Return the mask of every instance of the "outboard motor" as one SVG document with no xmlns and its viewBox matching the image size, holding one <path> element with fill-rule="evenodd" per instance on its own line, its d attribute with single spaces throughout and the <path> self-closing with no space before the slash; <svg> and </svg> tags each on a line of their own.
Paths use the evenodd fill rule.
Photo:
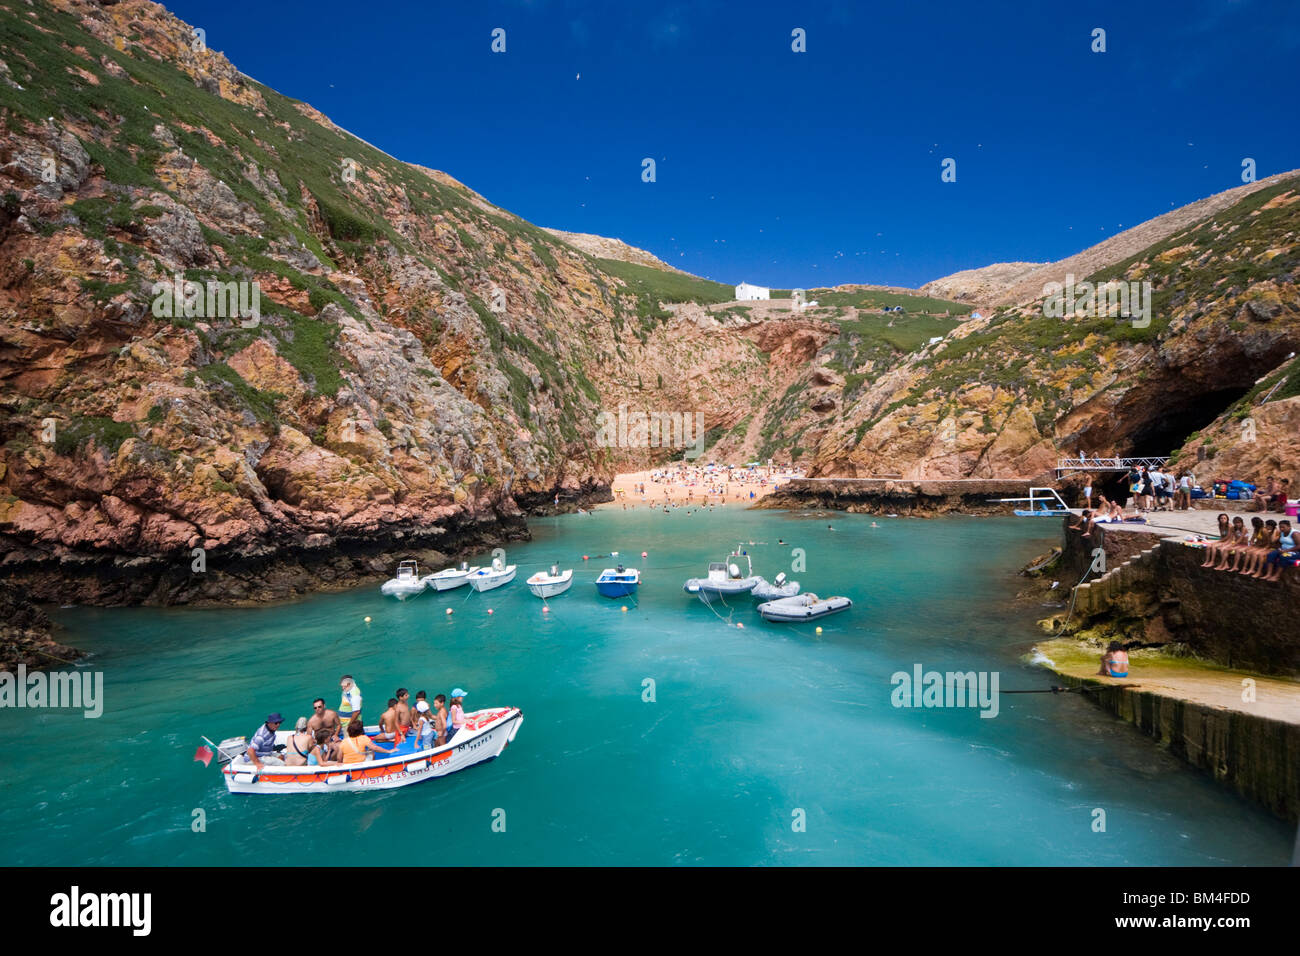
<svg viewBox="0 0 1300 956">
<path fill-rule="evenodd" d="M 616 566 L 616 573 L 621 574 L 625 573 L 625 568 L 621 563 Z"/>
<path fill-rule="evenodd" d="M 781 572 L 776 575 L 774 583 L 778 586 L 783 586 L 786 582 L 787 578 L 785 573 Z"/>
<path fill-rule="evenodd" d="M 462 561 L 460 567 L 461 571 L 466 571 L 470 568 L 467 561 Z"/>
<path fill-rule="evenodd" d="M 553 564 L 550 569 L 550 577 L 559 577 L 559 572 L 558 565 Z"/>
</svg>

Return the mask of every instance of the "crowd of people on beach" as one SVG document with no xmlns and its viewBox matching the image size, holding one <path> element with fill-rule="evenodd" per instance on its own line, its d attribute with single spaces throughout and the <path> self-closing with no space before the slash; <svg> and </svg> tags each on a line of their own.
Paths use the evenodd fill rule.
<svg viewBox="0 0 1300 956">
<path fill-rule="evenodd" d="M 648 481 L 633 482 L 630 489 L 620 486 L 613 489 L 615 499 L 623 504 L 624 511 L 636 505 L 636 499 L 651 508 L 699 505 L 704 506 L 725 505 L 728 500 L 735 502 L 751 501 L 778 487 L 780 481 L 804 477 L 804 469 L 769 465 L 695 465 L 677 463 L 649 472 Z"/>
<path fill-rule="evenodd" d="M 345 675 L 339 680 L 343 698 L 337 711 L 328 709 L 322 697 L 313 701 L 311 717 L 298 717 L 293 733 L 284 744 L 277 744 L 276 737 L 283 720 L 281 713 L 272 713 L 255 733 L 246 752 L 249 759 L 259 771 L 265 765 L 304 766 L 327 766 L 365 762 L 377 754 L 392 754 L 409 737 L 414 737 L 418 751 L 449 743 L 466 723 L 463 703 L 466 692 L 458 687 L 450 692 L 450 707 L 446 694 L 437 694 L 430 702 L 425 691 L 418 691 L 413 706 L 407 688 L 398 688 L 379 718 L 379 730 L 373 738 L 366 733 L 361 710 L 363 695 L 351 675 Z M 392 743 L 393 747 L 383 747 L 381 743 Z"/>
</svg>

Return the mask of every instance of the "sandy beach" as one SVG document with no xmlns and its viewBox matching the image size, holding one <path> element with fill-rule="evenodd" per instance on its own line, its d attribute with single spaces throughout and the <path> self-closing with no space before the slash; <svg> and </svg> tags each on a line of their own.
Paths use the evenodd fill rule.
<svg viewBox="0 0 1300 956">
<path fill-rule="evenodd" d="M 595 506 L 602 509 L 616 509 L 671 505 L 749 505 L 766 496 L 791 479 L 804 476 L 803 470 L 762 467 L 753 469 L 716 469 L 710 472 L 702 468 L 674 466 L 666 468 L 617 475 L 610 487 L 615 499 Z"/>
</svg>

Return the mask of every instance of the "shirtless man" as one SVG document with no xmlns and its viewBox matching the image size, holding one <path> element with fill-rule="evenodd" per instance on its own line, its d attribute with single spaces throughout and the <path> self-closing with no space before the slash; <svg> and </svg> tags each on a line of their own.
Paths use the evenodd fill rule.
<svg viewBox="0 0 1300 956">
<path fill-rule="evenodd" d="M 382 714 L 379 720 L 380 731 L 374 738 L 374 740 L 391 741 L 396 739 L 398 726 L 397 707 L 398 702 L 396 698 L 389 698 L 387 709 Z"/>
<path fill-rule="evenodd" d="M 329 732 L 329 739 L 336 742 L 341 735 L 342 729 L 341 723 L 337 712 L 327 708 L 324 699 L 318 697 L 313 703 L 313 714 L 308 721 L 308 731 L 315 736 L 320 729 Z M 338 760 L 336 743 L 331 746 L 331 759 Z"/>
<path fill-rule="evenodd" d="M 397 704 L 396 708 L 398 728 L 403 735 L 408 735 L 411 731 L 413 721 L 411 708 L 409 704 L 409 691 L 405 688 L 399 688 L 396 693 Z"/>
</svg>

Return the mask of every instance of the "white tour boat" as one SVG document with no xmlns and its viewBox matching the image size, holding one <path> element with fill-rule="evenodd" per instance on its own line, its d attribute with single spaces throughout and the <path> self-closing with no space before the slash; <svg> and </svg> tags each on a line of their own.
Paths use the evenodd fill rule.
<svg viewBox="0 0 1300 956">
<path fill-rule="evenodd" d="M 451 741 L 443 745 L 420 750 L 413 738 L 408 738 L 393 755 L 381 754 L 361 763 L 299 766 L 265 764 L 259 771 L 247 756 L 248 741 L 245 737 L 229 738 L 216 745 L 223 765 L 223 780 L 231 793 L 292 794 L 386 789 L 404 786 L 443 776 L 495 758 L 513 741 L 523 720 L 522 712 L 513 706 L 474 711 L 466 714 L 466 722 Z M 286 744 L 293 732 L 281 730 L 276 733 L 277 745 Z M 378 726 L 367 726 L 366 734 L 373 738 L 380 732 Z M 381 746 L 392 748 L 392 741 L 375 741 Z"/>
</svg>

